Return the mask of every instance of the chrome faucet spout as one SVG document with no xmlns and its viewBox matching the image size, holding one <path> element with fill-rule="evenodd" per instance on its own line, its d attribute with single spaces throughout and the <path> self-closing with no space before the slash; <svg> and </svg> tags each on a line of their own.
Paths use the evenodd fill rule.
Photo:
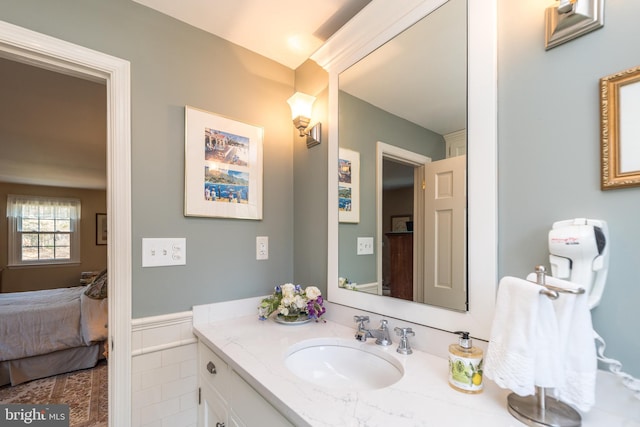
<svg viewBox="0 0 640 427">
<path fill-rule="evenodd" d="M 392 344 L 392 342 L 388 327 L 388 322 L 384 319 L 380 321 L 380 326 L 377 330 L 367 329 L 365 325 L 369 320 L 369 316 L 354 316 L 354 321 L 358 323 L 358 327 L 355 336 L 356 340 L 364 342 L 369 338 L 374 338 L 376 339 L 375 343 L 378 345 L 387 346 Z"/>
<path fill-rule="evenodd" d="M 376 339 L 376 344 L 378 345 L 387 346 L 392 344 L 390 333 L 388 327 L 388 321 L 384 319 L 380 321 L 380 328 L 374 331 L 373 330 L 373 334 Z"/>
</svg>

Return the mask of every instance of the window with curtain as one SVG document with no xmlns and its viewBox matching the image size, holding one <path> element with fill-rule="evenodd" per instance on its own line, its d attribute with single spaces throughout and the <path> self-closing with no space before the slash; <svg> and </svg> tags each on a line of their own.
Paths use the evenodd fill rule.
<svg viewBox="0 0 640 427">
<path fill-rule="evenodd" d="M 75 199 L 10 195 L 7 198 L 8 240 L 8 265 L 13 266 L 52 264 L 68 264 L 80 262 L 80 232 L 79 228 L 81 213 L 81 202 Z"/>
</svg>

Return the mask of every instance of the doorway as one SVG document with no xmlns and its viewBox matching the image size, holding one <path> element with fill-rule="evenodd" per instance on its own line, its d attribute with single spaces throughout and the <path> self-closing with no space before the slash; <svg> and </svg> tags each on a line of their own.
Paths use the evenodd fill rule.
<svg viewBox="0 0 640 427">
<path fill-rule="evenodd" d="M 109 350 L 109 426 L 127 426 L 131 424 L 131 210 L 131 161 L 130 157 L 131 139 L 130 108 L 130 65 L 127 61 L 0 21 L 0 56 L 15 61 L 106 84 L 107 92 L 107 223 L 108 233 L 107 267 L 109 272 L 108 294 Z"/>
<path fill-rule="evenodd" d="M 424 202 L 425 198 L 424 183 L 425 165 L 431 162 L 431 158 L 379 141 L 377 147 L 376 199 L 377 209 L 377 231 L 378 239 L 377 262 L 378 294 L 414 301 L 422 301 L 424 273 L 423 263 L 424 245 Z"/>
</svg>

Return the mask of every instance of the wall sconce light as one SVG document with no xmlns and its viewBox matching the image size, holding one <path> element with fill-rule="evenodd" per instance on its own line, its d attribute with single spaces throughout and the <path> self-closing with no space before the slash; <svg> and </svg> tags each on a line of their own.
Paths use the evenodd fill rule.
<svg viewBox="0 0 640 427">
<path fill-rule="evenodd" d="M 558 0 L 556 5 L 547 8 L 545 14 L 545 48 L 547 50 L 597 29 L 603 27 L 604 0 Z"/>
<path fill-rule="evenodd" d="M 299 134 L 301 137 L 306 136 L 307 149 L 319 144 L 320 145 L 321 123 L 317 123 L 313 127 L 308 128 L 311 118 L 312 106 L 316 99 L 314 96 L 308 95 L 297 91 L 293 96 L 290 97 L 287 101 L 291 109 L 294 126 L 299 130 Z"/>
</svg>

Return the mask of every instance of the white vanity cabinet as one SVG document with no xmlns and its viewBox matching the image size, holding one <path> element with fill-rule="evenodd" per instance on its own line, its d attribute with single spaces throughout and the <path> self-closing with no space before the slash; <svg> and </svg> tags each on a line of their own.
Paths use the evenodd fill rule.
<svg viewBox="0 0 640 427">
<path fill-rule="evenodd" d="M 203 343 L 199 341 L 198 348 L 198 370 L 199 392 L 198 427 L 244 427 L 261 425 L 278 427 L 283 426 L 294 426 L 288 420 L 243 379 L 222 359 Z"/>
</svg>

